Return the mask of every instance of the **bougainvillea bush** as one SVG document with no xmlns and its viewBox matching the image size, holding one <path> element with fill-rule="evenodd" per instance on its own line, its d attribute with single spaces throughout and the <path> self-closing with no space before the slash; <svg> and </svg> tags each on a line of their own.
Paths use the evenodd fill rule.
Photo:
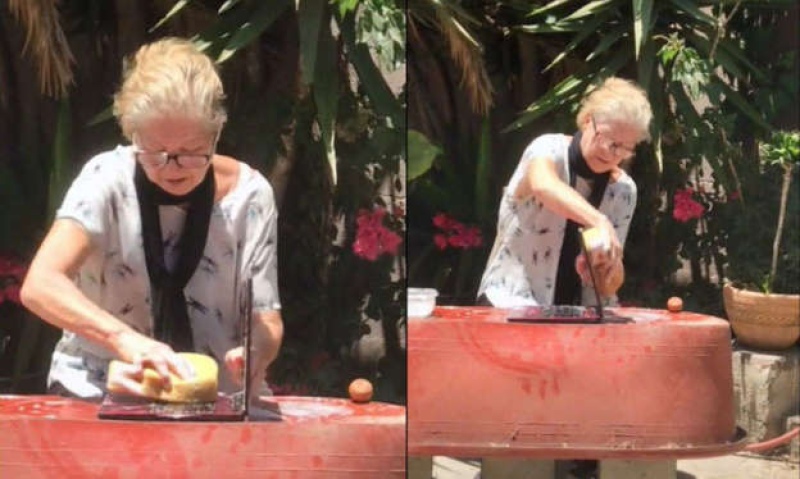
<svg viewBox="0 0 800 479">
<path fill-rule="evenodd" d="M 409 285 L 417 287 L 431 287 L 439 290 L 439 304 L 473 304 L 480 278 L 486 259 L 486 247 L 480 227 L 460 221 L 447 213 L 439 211 L 431 218 L 427 228 L 417 230 L 415 240 L 421 252 L 410 258 Z"/>
</svg>

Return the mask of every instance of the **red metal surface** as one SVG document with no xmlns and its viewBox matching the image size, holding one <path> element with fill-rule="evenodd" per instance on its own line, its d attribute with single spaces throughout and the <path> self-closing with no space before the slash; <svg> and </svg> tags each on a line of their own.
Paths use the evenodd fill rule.
<svg viewBox="0 0 800 479">
<path fill-rule="evenodd" d="M 744 447 L 743 432 L 736 429 L 734 416 L 730 332 L 726 320 L 687 312 L 675 313 L 651 309 L 615 308 L 616 313 L 634 318 L 634 323 L 589 325 L 511 324 L 505 321 L 507 311 L 493 308 L 438 307 L 432 317 L 408 321 L 408 419 L 409 455 L 493 456 L 566 458 L 662 458 L 699 457 L 728 454 Z"/>
<path fill-rule="evenodd" d="M 255 478 L 266 477 L 284 479 L 327 478 L 405 478 L 405 407 L 381 403 L 356 404 L 346 400 L 325 398 L 278 397 L 270 399 L 266 406 L 274 414 L 251 412 L 251 417 L 273 417 L 268 420 L 237 423 L 110 421 L 97 419 L 97 404 L 49 396 L 0 396 L 0 477 L 17 479 L 50 478 L 214 478 Z"/>
</svg>

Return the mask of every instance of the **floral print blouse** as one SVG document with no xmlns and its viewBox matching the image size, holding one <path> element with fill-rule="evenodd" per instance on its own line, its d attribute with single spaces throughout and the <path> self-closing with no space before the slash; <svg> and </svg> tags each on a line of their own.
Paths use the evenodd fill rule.
<svg viewBox="0 0 800 479">
<path fill-rule="evenodd" d="M 503 193 L 498 216 L 497 236 L 480 284 L 478 295 L 484 295 L 495 307 L 513 307 L 543 305 L 551 305 L 553 301 L 557 269 L 566 226 L 566 219 L 544 208 L 533 196 L 520 201 L 513 196 L 518 186 L 524 178 L 530 162 L 535 157 L 546 157 L 555 162 L 560 178 L 569 184 L 568 148 L 572 137 L 559 134 L 546 134 L 537 138 L 529 144 Z M 637 188 L 630 176 L 624 173 L 615 180 L 609 182 L 599 207 L 600 211 L 606 215 L 614 226 L 620 242 L 624 245 L 636 203 Z M 578 175 L 575 186 L 576 191 L 588 198 L 592 186 Z M 592 287 L 584 287 L 582 292 L 583 304 L 593 305 L 596 301 Z"/>
<path fill-rule="evenodd" d="M 262 174 L 240 162 L 239 177 L 234 188 L 213 205 L 208 236 L 203 256 L 185 291 L 196 351 L 210 355 L 223 365 L 226 351 L 242 344 L 242 325 L 239 310 L 239 285 L 248 273 L 253 279 L 253 308 L 254 312 L 280 309 L 277 275 L 277 208 L 271 187 Z M 144 255 L 139 207 L 133 179 L 135 163 L 132 147 L 120 147 L 93 157 L 84 167 L 69 189 L 56 217 L 60 219 L 68 218 L 82 225 L 91 237 L 93 248 L 74 281 L 86 296 L 105 310 L 143 334 L 153 336 L 153 324 L 150 309 L 150 284 Z M 48 382 L 50 386 L 56 382 L 77 396 L 90 398 L 102 396 L 105 387 L 107 367 L 113 353 L 74 333 L 66 331 L 55 347 Z M 177 242 L 185 220 L 185 211 L 178 206 L 160 206 L 160 215 L 167 265 L 177 257 Z M 220 367 L 220 390 L 230 392 L 234 387 L 226 368 Z"/>
</svg>

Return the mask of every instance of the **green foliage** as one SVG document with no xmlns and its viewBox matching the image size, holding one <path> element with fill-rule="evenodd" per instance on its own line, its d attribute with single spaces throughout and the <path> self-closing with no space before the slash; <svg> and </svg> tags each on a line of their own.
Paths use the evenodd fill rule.
<svg viewBox="0 0 800 479">
<path fill-rule="evenodd" d="M 751 77 L 764 78 L 765 74 L 747 59 L 740 41 L 728 32 L 718 30 L 717 20 L 698 8 L 695 3 L 682 1 L 661 2 L 647 1 L 623 2 L 611 1 L 596 1 L 587 3 L 554 1 L 529 14 L 518 28 L 522 32 L 555 34 L 572 33 L 565 51 L 585 60 L 585 67 L 568 75 L 546 95 L 529 106 L 511 126 L 518 128 L 555 109 L 564 107 L 579 100 L 586 88 L 621 70 L 625 61 L 637 60 L 638 82 L 646 88 L 652 101 L 658 98 L 655 91 L 667 89 L 668 95 L 681 88 L 695 99 L 719 82 L 741 81 L 747 84 Z M 763 117 L 744 102 L 735 90 L 726 90 L 744 114 L 764 127 Z M 664 69 L 655 68 L 653 53 L 660 42 L 659 58 Z M 661 133 L 661 119 L 657 114 L 653 132 L 656 139 Z M 557 56 L 548 68 L 568 59 L 570 55 Z M 690 103 L 677 104 L 676 109 L 696 108 Z M 677 111 L 677 115 L 688 116 Z"/>
<path fill-rule="evenodd" d="M 800 132 L 796 131 L 775 131 L 770 141 L 761 144 L 760 156 L 762 164 L 770 166 L 779 166 L 783 168 L 791 168 L 800 163 Z"/>
<path fill-rule="evenodd" d="M 776 228 L 778 221 L 781 188 L 779 186 L 785 173 L 784 169 L 778 166 L 771 165 L 765 167 L 761 174 L 747 177 L 744 183 L 744 190 L 747 194 L 746 201 L 739 205 L 735 214 L 730 220 L 730 238 L 727 244 L 728 269 L 726 277 L 740 286 L 759 291 L 792 294 L 800 293 L 800 193 L 797 188 L 791 189 L 788 194 L 782 240 L 780 246 L 778 267 L 773 277 L 771 273 L 771 255 L 777 233 Z M 794 184 L 800 181 L 797 174 L 800 169 L 794 168 L 791 173 Z"/>
<path fill-rule="evenodd" d="M 263 4 L 256 10 L 249 14 L 247 21 L 243 23 L 233 32 L 226 32 L 226 39 L 229 35 L 229 39 L 215 61 L 222 63 L 229 59 L 239 50 L 245 47 L 253 42 L 283 14 L 285 10 L 291 6 L 291 0 L 273 0 L 272 2 Z M 221 13 L 225 11 L 220 9 Z"/>
<path fill-rule="evenodd" d="M 670 77 L 671 82 L 682 84 L 693 101 L 701 100 L 704 86 L 710 84 L 711 74 L 711 65 L 709 59 L 702 58 L 694 48 L 686 46 L 684 39 L 674 32 L 670 36 L 659 52 L 660 58 L 663 65 L 672 65 Z"/>
<path fill-rule="evenodd" d="M 405 316 L 405 279 L 403 258 L 383 254 L 373 262 L 354 255 L 353 245 L 358 231 L 358 214 L 363 209 L 383 208 L 389 211 L 389 227 L 402 236 L 405 232 L 404 215 L 398 201 L 403 185 L 397 183 L 403 137 L 369 107 L 366 97 L 347 93 L 341 99 L 339 107 L 342 113 L 336 149 L 349 161 L 340 165 L 340 179 L 330 212 L 319 213 L 325 200 L 315 193 L 326 187 L 313 177 L 313 164 L 298 176 L 288 195 L 296 194 L 301 199 L 285 206 L 283 214 L 314 219 L 283 230 L 279 242 L 314 254 L 313 258 L 288 253 L 282 263 L 282 270 L 304 270 L 305 274 L 286 275 L 281 281 L 287 335 L 279 359 L 270 371 L 275 383 L 289 386 L 289 392 L 344 396 L 350 380 L 358 376 L 369 378 L 376 387 L 375 398 L 398 403 L 405 402 L 405 352 L 395 332 L 403 324 Z M 383 330 L 385 356 L 365 361 L 356 354 L 356 344 L 375 327 Z M 302 132 L 306 129 L 298 128 L 298 144 L 318 141 Z"/>
<path fill-rule="evenodd" d="M 797 188 L 791 189 L 791 183 L 797 181 L 797 167 L 800 162 L 800 134 L 796 131 L 786 131 L 778 130 L 769 139 L 760 145 L 760 167 L 757 175 L 748 175 L 742 182 L 742 196 L 741 211 L 732 221 L 731 239 L 728 245 L 728 253 L 730 264 L 728 275 L 731 280 L 741 285 L 766 292 L 800 294 L 800 208 Z"/>
<path fill-rule="evenodd" d="M 397 6 L 394 1 L 378 0 L 363 0 L 363 4 L 358 21 L 357 42 L 371 47 L 382 69 L 386 71 L 393 71 L 405 64 L 405 11 Z M 348 2 L 341 2 L 340 9 L 343 4 Z M 341 17 L 345 14 L 340 12 Z"/>
<path fill-rule="evenodd" d="M 356 42 L 356 34 L 357 28 L 354 14 L 343 17 L 341 24 L 341 33 L 350 60 L 357 73 L 360 80 L 360 86 L 367 95 L 372 106 L 378 114 L 389 118 L 393 127 L 402 130 L 406 124 L 403 111 L 399 101 L 392 92 L 380 71 L 373 61 L 370 48 L 365 44 Z"/>
<path fill-rule="evenodd" d="M 22 150 L 29 154 L 16 164 L 0 162 L 0 218 L 0 238 L 0 257 L 9 254 L 27 263 L 45 232 L 75 172 L 70 159 L 71 109 L 68 100 L 62 100 L 59 106 L 53 141 L 49 151 L 36 144 L 22 144 Z M 17 303 L 5 300 L 0 296 L 0 360 L 0 392 L 19 392 L 36 393 L 43 391 L 51 353 L 61 331 L 38 319 Z M 18 277 L 15 286 L 19 288 L 22 278 Z"/>
<path fill-rule="evenodd" d="M 421 133 L 415 130 L 411 129 L 407 132 L 408 141 L 408 164 L 407 177 L 408 181 L 412 181 L 424 174 L 431 168 L 436 157 L 442 153 L 442 149 L 434 145 Z"/>
<path fill-rule="evenodd" d="M 460 249 L 435 245 L 435 238 L 444 232 L 434 224 L 434 217 L 441 214 L 451 217 L 467 226 L 476 225 L 479 231 L 491 230 L 495 214 L 489 207 L 493 194 L 486 179 L 491 158 L 489 118 L 482 122 L 482 133 L 477 142 L 465 139 L 464 151 L 474 151 L 474 155 L 457 164 L 449 162 L 439 155 L 442 150 L 420 133 L 412 130 L 409 134 L 409 209 L 415 213 L 410 217 L 408 255 L 410 259 L 409 285 L 417 287 L 434 287 L 440 292 L 440 303 L 472 303 L 475 299 L 482 270 L 491 245 L 484 241 L 480 246 Z"/>
</svg>

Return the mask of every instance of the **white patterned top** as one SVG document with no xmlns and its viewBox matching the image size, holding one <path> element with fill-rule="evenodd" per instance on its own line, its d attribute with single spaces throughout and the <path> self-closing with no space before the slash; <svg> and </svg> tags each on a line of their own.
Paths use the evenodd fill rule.
<svg viewBox="0 0 800 479">
<path fill-rule="evenodd" d="M 478 295 L 484 294 L 495 307 L 513 307 L 543 305 L 551 305 L 553 301 L 556 276 L 566 225 L 566 218 L 544 208 L 541 202 L 532 197 L 520 200 L 514 198 L 514 193 L 526 174 L 530 161 L 534 158 L 542 157 L 550 159 L 555 163 L 560 178 L 569 184 L 568 148 L 572 137 L 560 134 L 546 134 L 537 138 L 529 144 L 503 193 L 499 211 L 496 239 L 480 284 Z M 630 176 L 623 172 L 615 181 L 610 179 L 598 210 L 606 215 L 614 226 L 620 242 L 624 245 L 636 203 L 637 188 Z M 588 182 L 577 176 L 575 187 L 584 197 L 588 197 L 591 189 Z M 583 304 L 593 305 L 596 301 L 592 287 L 584 287 L 582 292 Z"/>
<path fill-rule="evenodd" d="M 196 351 L 211 355 L 223 366 L 226 351 L 243 344 L 238 287 L 247 272 L 253 277 L 253 312 L 280 309 L 277 275 L 277 209 L 271 186 L 259 172 L 240 162 L 239 177 L 233 189 L 213 205 L 205 250 L 196 270 L 185 289 Z M 75 278 L 76 284 L 88 298 L 141 333 L 152 336 L 153 326 L 150 308 L 150 286 L 143 246 L 139 205 L 134 184 L 135 161 L 132 148 L 121 146 L 96 156 L 86 163 L 68 191 L 56 217 L 72 219 L 82 225 L 91 237 L 93 248 Z M 48 383 L 57 382 L 79 397 L 99 397 L 104 393 L 108 361 L 113 358 L 110 351 L 72 332 L 66 331 L 54 350 Z M 169 262 L 177 256 L 176 245 L 185 220 L 186 213 L 180 206 L 159 206 L 165 249 L 165 261 Z M 232 393 L 234 387 L 225 367 L 220 367 L 220 390 Z"/>
</svg>

